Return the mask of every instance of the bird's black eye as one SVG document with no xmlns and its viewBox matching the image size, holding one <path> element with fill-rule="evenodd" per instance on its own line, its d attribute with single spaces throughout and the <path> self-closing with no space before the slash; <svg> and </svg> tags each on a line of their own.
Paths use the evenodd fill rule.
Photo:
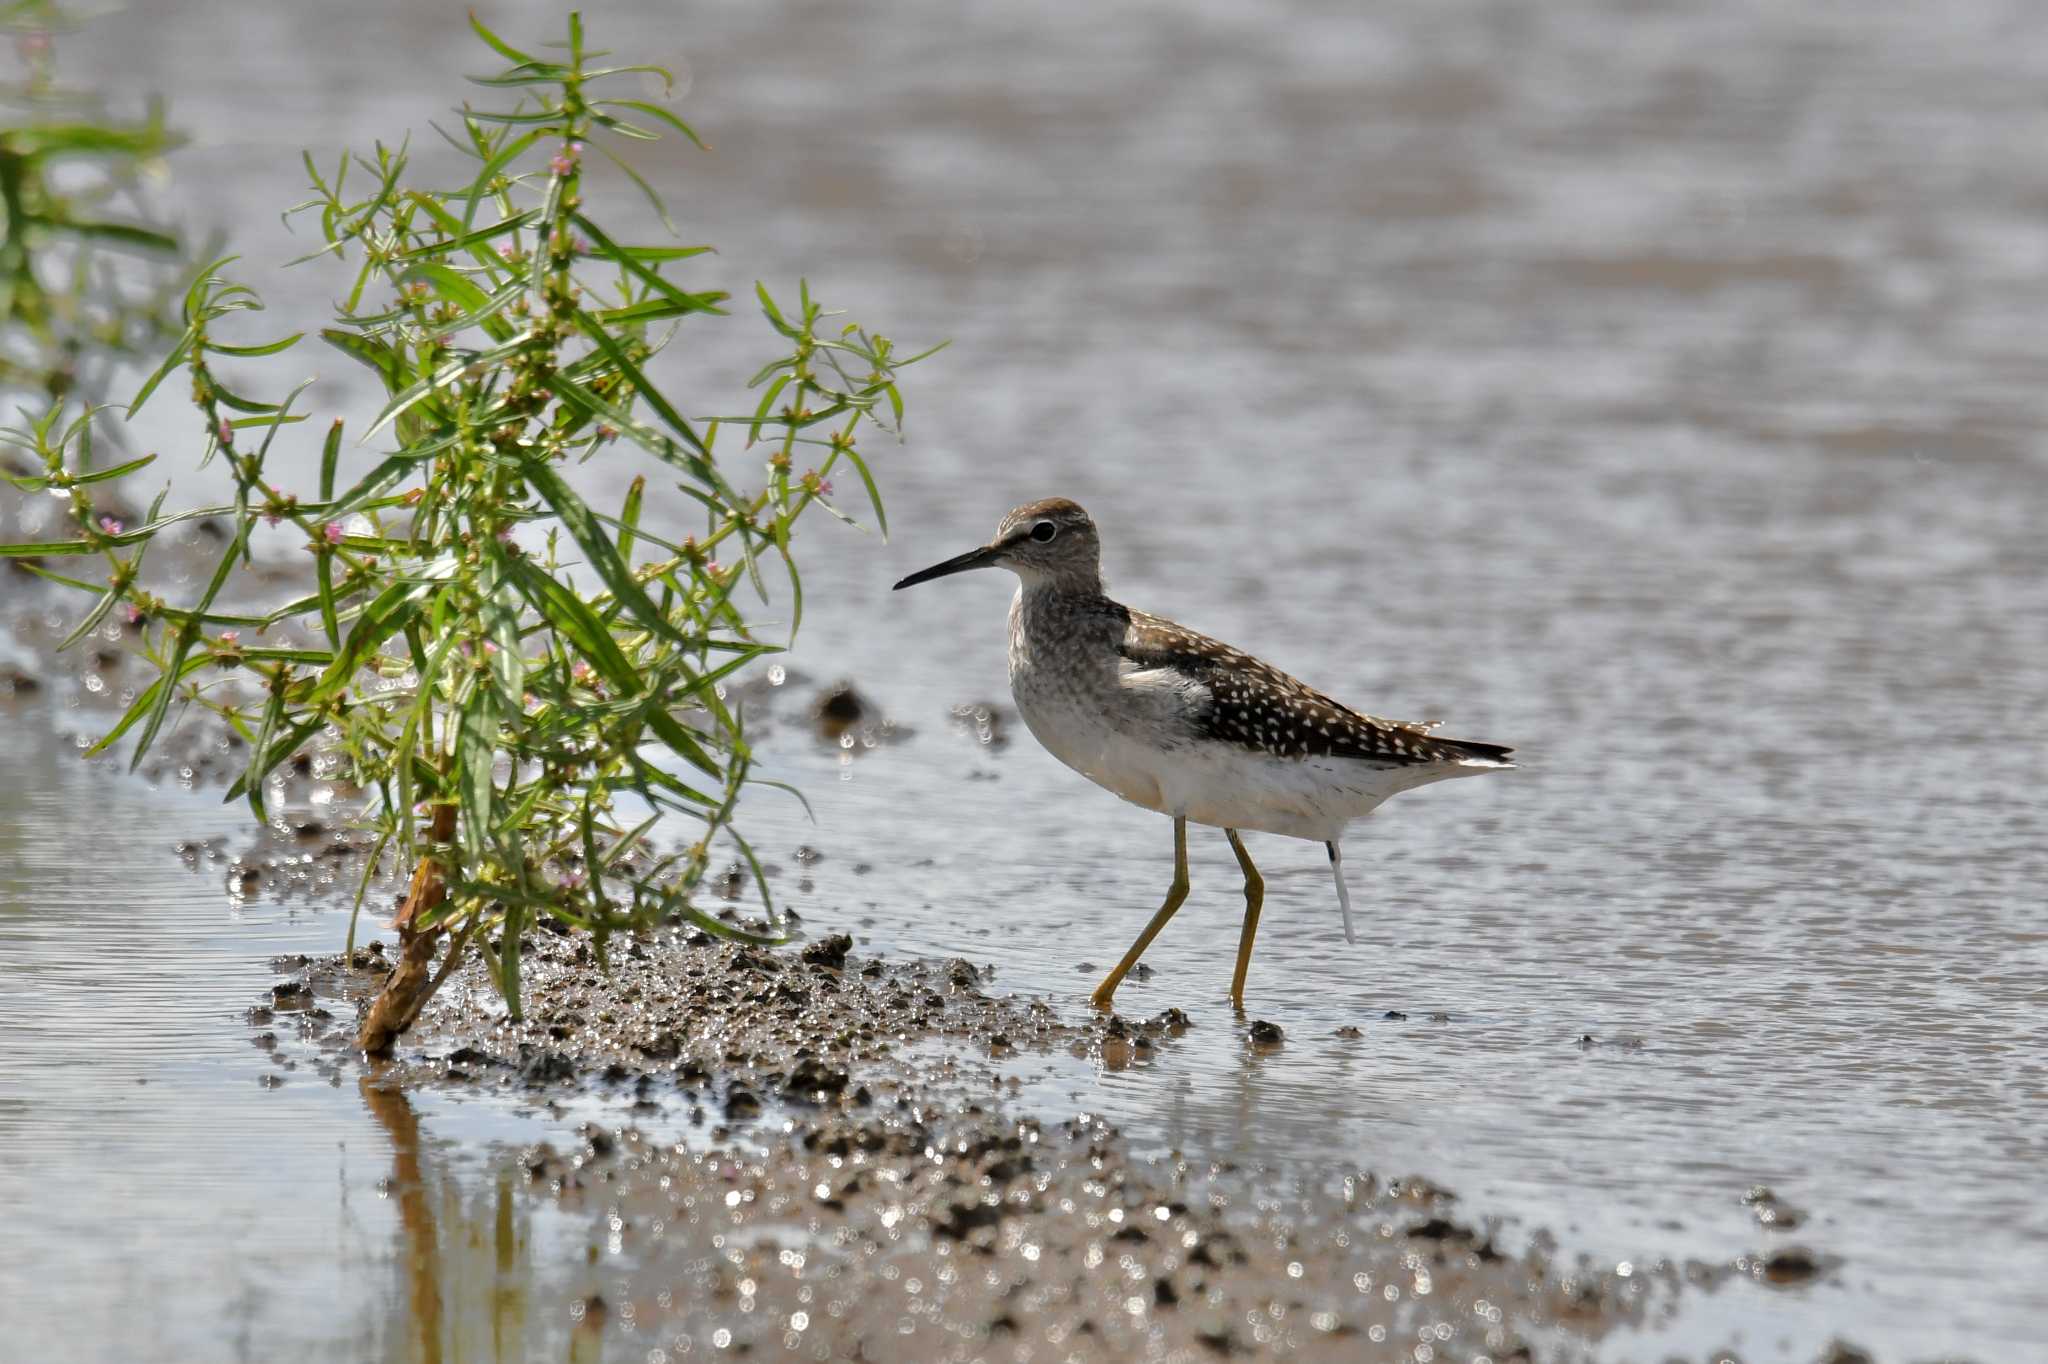
<svg viewBox="0 0 2048 1364">
<path fill-rule="evenodd" d="M 1044 543 L 1052 541 L 1057 533 L 1057 526 L 1048 519 L 1035 524 L 1030 533 L 1032 539 L 1037 542 Z"/>
</svg>

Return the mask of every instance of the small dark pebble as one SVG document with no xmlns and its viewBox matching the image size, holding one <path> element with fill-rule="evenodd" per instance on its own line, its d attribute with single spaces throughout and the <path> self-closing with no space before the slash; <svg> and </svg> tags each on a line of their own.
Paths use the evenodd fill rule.
<svg viewBox="0 0 2048 1364">
<path fill-rule="evenodd" d="M 727 1119 L 738 1121 L 758 1117 L 762 1110 L 761 1102 L 752 1092 L 742 1087 L 734 1086 L 727 1092 L 724 1108 Z"/>
<path fill-rule="evenodd" d="M 1248 1035 L 1250 1040 L 1254 1045 L 1268 1046 L 1277 1045 L 1284 1040 L 1283 1030 L 1276 1024 L 1263 1020 L 1256 1020 L 1250 1026 Z"/>
<path fill-rule="evenodd" d="M 1184 1034 L 1192 1025 L 1188 1015 L 1177 1007 L 1169 1007 L 1156 1015 L 1145 1024 L 1147 1028 L 1164 1030 L 1175 1037 Z"/>
<path fill-rule="evenodd" d="M 1470 1242 L 1477 1239 L 1475 1232 L 1439 1215 L 1406 1229 L 1406 1235 L 1411 1239 L 1447 1241 L 1452 1242 Z"/>
<path fill-rule="evenodd" d="M 841 682 L 823 692 L 814 700 L 810 715 L 820 737 L 834 742 L 849 730 L 863 723 L 871 711 L 870 705 L 850 682 Z"/>
<path fill-rule="evenodd" d="M 976 1229 L 1000 1225 L 1005 1210 L 999 1205 L 992 1206 L 977 1200 L 971 1203 L 952 1204 L 942 1213 L 933 1217 L 932 1228 L 935 1234 L 946 1239 L 963 1240 Z"/>
<path fill-rule="evenodd" d="M 1816 1364 L 1874 1364 L 1873 1356 L 1860 1348 L 1844 1340 L 1838 1338 L 1829 1342 L 1816 1358 Z"/>
<path fill-rule="evenodd" d="M 1404 1012 L 1393 1010 L 1387 1010 L 1382 1016 L 1383 1020 L 1388 1021 L 1407 1021 L 1408 1015 Z"/>
<path fill-rule="evenodd" d="M 1356 1026 L 1349 1025 L 1336 1029 L 1333 1035 L 1339 1038 L 1348 1039 L 1358 1039 L 1364 1036 L 1363 1031 Z"/>
<path fill-rule="evenodd" d="M 849 934 L 833 934 L 823 939 L 810 943 L 802 950 L 801 957 L 804 962 L 836 969 L 843 968 L 853 944 Z"/>
<path fill-rule="evenodd" d="M 285 1082 L 285 1078 L 281 1075 L 271 1072 L 267 1072 L 257 1077 L 257 1082 L 262 1088 L 273 1089 L 281 1087 Z"/>
<path fill-rule="evenodd" d="M 1821 1273 L 1821 1266 L 1815 1255 L 1805 1248 L 1793 1246 L 1774 1251 L 1762 1260 L 1763 1277 L 1772 1284 L 1788 1285 L 1804 1283 Z"/>
<path fill-rule="evenodd" d="M 522 1061 L 521 1077 L 529 1086 L 542 1087 L 561 1084 L 573 1079 L 576 1074 L 576 1067 L 568 1058 L 552 1052 L 540 1052 Z"/>
</svg>

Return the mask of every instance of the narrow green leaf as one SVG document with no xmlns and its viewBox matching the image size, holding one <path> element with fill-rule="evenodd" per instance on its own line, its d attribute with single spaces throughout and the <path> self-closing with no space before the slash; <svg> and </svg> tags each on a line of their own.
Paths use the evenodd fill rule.
<svg viewBox="0 0 2048 1364">
<path fill-rule="evenodd" d="M 484 163 L 467 194 L 469 202 L 464 214 L 463 223 L 465 228 L 474 221 L 475 214 L 493 192 L 493 183 L 507 166 L 540 140 L 541 134 L 536 130 L 509 141 Z"/>
<path fill-rule="evenodd" d="M 154 712 L 162 695 L 175 689 L 177 683 L 187 675 L 208 665 L 211 660 L 206 656 L 183 659 L 176 670 L 166 670 L 139 695 L 111 730 L 85 751 L 87 756 L 97 755 L 115 743 L 146 715 Z"/>
<path fill-rule="evenodd" d="M 332 576 L 332 555 L 325 553 L 316 555 L 316 576 L 322 626 L 330 644 L 338 648 L 341 642 L 341 637 Z"/>
<path fill-rule="evenodd" d="M 854 467 L 864 486 L 875 514 L 881 535 L 886 539 L 888 534 L 886 515 L 876 482 L 865 460 L 849 446 L 843 446 L 840 451 Z"/>
<path fill-rule="evenodd" d="M 356 620 L 341 651 L 324 671 L 306 701 L 307 705 L 317 705 L 341 693 L 378 647 L 417 614 L 420 598 L 433 584 L 425 582 L 397 582 L 388 587 L 364 608 Z"/>
<path fill-rule="evenodd" d="M 721 316 L 727 315 L 726 310 L 718 305 L 730 296 L 724 291 L 715 291 L 687 297 L 687 303 L 668 299 L 657 299 L 618 308 L 601 310 L 593 315 L 605 325 L 638 324 L 694 313 L 703 313 Z"/>
<path fill-rule="evenodd" d="M 160 253 L 176 253 L 180 244 L 174 235 L 139 225 L 99 221 L 55 220 L 50 225 L 78 235 Z"/>
<path fill-rule="evenodd" d="M 188 329 L 174 345 L 161 364 L 145 381 L 128 403 L 125 419 L 131 421 L 166 377 L 183 361 L 196 336 L 196 327 Z"/>
<path fill-rule="evenodd" d="M 450 361 L 425 378 L 418 380 L 394 396 L 358 442 L 367 441 L 385 426 L 419 402 L 458 379 L 473 365 L 489 366 L 508 358 L 531 346 L 534 340 L 532 332 L 524 332 L 504 344 L 473 355 Z"/>
<path fill-rule="evenodd" d="M 523 706 L 526 663 L 522 641 L 518 591 L 505 572 L 503 556 L 494 567 L 498 580 L 487 586 L 482 611 L 483 622 L 488 637 L 495 647 L 490 659 L 492 675 L 506 709 L 515 715 Z"/>
<path fill-rule="evenodd" d="M 252 754 L 250 765 L 225 792 L 222 802 L 229 803 L 261 787 L 273 771 L 301 749 L 326 723 L 325 718 L 317 715 L 293 726 L 288 732 L 271 742 L 267 750 L 258 750 Z"/>
<path fill-rule="evenodd" d="M 659 294 L 687 310 L 705 310 L 697 305 L 698 296 L 688 294 L 660 275 L 658 271 L 623 250 L 604 232 L 580 213 L 570 213 L 570 219 L 591 241 L 597 253 L 616 262 L 630 274 Z"/>
<path fill-rule="evenodd" d="M 62 575 L 31 562 L 23 562 L 19 567 L 34 575 L 62 585 L 96 594 L 104 590 L 102 585 Z"/>
<path fill-rule="evenodd" d="M 75 475 L 71 481 L 74 485 L 98 483 L 113 480 L 153 463 L 158 456 L 152 453 L 111 468 Z"/>
<path fill-rule="evenodd" d="M 295 332 L 276 341 L 264 344 L 245 346 L 235 346 L 209 343 L 207 349 L 211 352 L 241 358 L 258 358 L 280 353 L 290 348 L 303 338 L 304 332 Z"/>
<path fill-rule="evenodd" d="M 592 108 L 627 108 L 657 120 L 679 132 L 701 150 L 710 150 L 691 127 L 669 111 L 649 102 L 635 99 L 608 99 L 595 102 Z"/>
<path fill-rule="evenodd" d="M 616 690 L 628 695 L 639 690 L 636 672 L 603 623 L 571 589 L 523 558 L 510 561 L 511 578 L 554 630 L 565 638 Z"/>
<path fill-rule="evenodd" d="M 325 503 L 333 501 L 333 486 L 337 470 L 344 424 L 340 418 L 332 423 L 323 445 L 319 481 L 321 502 Z"/>
<path fill-rule="evenodd" d="M 580 547 L 588 561 L 615 598 L 644 626 L 679 644 L 686 642 L 644 591 L 586 505 L 550 465 L 539 460 L 529 460 L 524 470 L 528 482 L 540 493 Z"/>
<path fill-rule="evenodd" d="M 636 475 L 628 489 L 619 518 L 622 527 L 618 542 L 618 551 L 623 560 L 630 566 L 635 535 L 640 519 L 646 483 L 645 477 Z"/>
<path fill-rule="evenodd" d="M 708 253 L 715 253 L 715 249 L 708 245 L 694 246 L 619 246 L 614 249 L 621 255 L 645 262 L 659 262 L 685 259 Z"/>
<path fill-rule="evenodd" d="M 492 840 L 494 795 L 493 773 L 499 729 L 499 701 L 497 689 L 487 686 L 473 686 L 461 709 L 456 736 L 456 779 L 461 816 L 461 833 L 464 850 L 473 865 L 479 865 Z M 516 954 L 516 944 L 507 938 L 507 953 Z"/>
<path fill-rule="evenodd" d="M 284 716 L 285 700 L 284 688 L 273 685 L 260 722 L 257 734 L 251 745 L 251 769 L 259 765 L 272 748 L 274 735 Z M 259 821 L 267 820 L 263 796 L 265 783 L 261 778 L 246 782 L 249 773 L 245 770 L 245 790 L 253 813 Z"/>
<path fill-rule="evenodd" d="M 506 218 L 485 227 L 471 230 L 423 194 L 418 200 L 443 228 L 456 234 L 450 239 L 430 242 L 400 255 L 397 259 L 407 262 L 438 257 L 460 251 L 469 251 L 484 264 L 499 263 L 492 253 L 478 250 L 484 243 L 515 232 L 538 219 L 538 210 L 529 210 Z"/>
<path fill-rule="evenodd" d="M 225 550 L 205 591 L 194 609 L 202 613 L 208 610 L 224 585 L 237 559 L 247 550 L 248 524 L 244 523 Z M 158 695 L 155 705 L 146 718 L 130 763 L 131 772 L 137 769 L 159 732 L 175 693 L 175 687 L 167 687 Z M 197 627 L 188 622 L 180 625 L 175 640 L 167 673 L 182 676 L 182 668 L 198 637 Z"/>
<path fill-rule="evenodd" d="M 326 327 L 319 332 L 322 339 L 338 350 L 372 369 L 385 383 L 387 394 L 395 394 L 402 386 L 403 363 L 395 352 L 381 342 L 354 332 Z"/>
<path fill-rule="evenodd" d="M 488 307 L 491 298 L 487 292 L 449 266 L 433 260 L 416 260 L 405 270 L 400 280 L 401 284 L 416 281 L 427 282 L 441 298 L 456 304 L 468 312 L 478 312 Z"/>
<path fill-rule="evenodd" d="M 0 544 L 0 558 L 20 558 L 94 554 L 99 547 L 94 541 L 81 539 L 61 542 L 40 542 Z"/>
<path fill-rule="evenodd" d="M 508 60 L 518 64 L 539 64 L 536 58 L 509 45 L 482 22 L 472 8 L 469 14 L 470 26 L 480 39 Z"/>
<path fill-rule="evenodd" d="M 119 599 L 120 593 L 112 588 L 107 588 L 88 613 L 59 644 L 57 651 L 62 652 L 87 635 L 98 626 Z"/>
<path fill-rule="evenodd" d="M 559 125 L 565 116 L 558 111 L 546 111 L 526 113 L 467 110 L 466 117 L 475 121 L 510 126 Z"/>
</svg>

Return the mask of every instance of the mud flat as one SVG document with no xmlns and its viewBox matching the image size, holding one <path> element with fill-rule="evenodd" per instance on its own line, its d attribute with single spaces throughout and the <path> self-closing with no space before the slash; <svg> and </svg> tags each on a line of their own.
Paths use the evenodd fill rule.
<svg viewBox="0 0 2048 1364">
<path fill-rule="evenodd" d="M 1562 1261 L 1541 1237 L 1513 1252 L 1451 1192 L 1422 1178 L 1349 1171 L 1314 1180 L 1139 1153 L 1091 1115 L 1019 1112 L 1005 1060 L 1060 1051 L 1112 1066 L 1142 1066 L 1186 1032 L 1181 1014 L 1066 1022 L 1046 1001 L 996 993 L 989 969 L 964 961 L 888 961 L 853 954 L 843 935 L 772 952 L 678 930 L 611 942 L 608 975 L 584 940 L 541 932 L 525 952 L 525 1018 L 509 1022 L 478 965 L 457 972 L 388 1065 L 360 1069 L 344 1052 L 355 1011 L 383 972 L 381 953 L 279 965 L 294 972 L 250 1019 L 273 1046 L 284 1031 L 333 1076 L 354 1075 L 376 1107 L 400 1090 L 450 1086 L 521 1094 L 542 1106 L 602 1093 L 644 1122 L 584 1125 L 574 1147 L 531 1146 L 517 1155 L 522 1195 L 607 1224 L 608 1288 L 575 1306 L 583 1329 L 680 1356 L 891 1360 L 1186 1359 L 1249 1357 L 1495 1361 L 1572 1358 L 1671 1311 L 1689 1281 L 1707 1289 L 1741 1270 L 1668 1264 L 1599 1270 Z M 1278 1029 L 1246 1023 L 1244 1046 L 1272 1045 Z"/>
</svg>

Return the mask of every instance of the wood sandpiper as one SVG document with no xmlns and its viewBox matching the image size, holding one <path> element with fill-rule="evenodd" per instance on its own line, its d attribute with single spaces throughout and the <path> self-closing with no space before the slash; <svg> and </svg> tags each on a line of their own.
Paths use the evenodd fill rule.
<svg viewBox="0 0 2048 1364">
<path fill-rule="evenodd" d="M 1238 831 L 1255 830 L 1325 843 L 1348 940 L 1355 943 L 1339 845 L 1345 830 L 1394 794 L 1432 782 L 1515 766 L 1501 745 L 1432 736 L 1432 726 L 1394 722 L 1353 711 L 1250 655 L 1157 616 L 1127 608 L 1103 594 L 1097 527 L 1073 501 L 1054 497 L 1009 512 L 988 544 L 897 581 L 896 590 L 970 569 L 1006 567 L 1021 579 L 1009 616 L 1009 671 L 1014 702 L 1031 733 L 1060 761 L 1129 802 L 1173 817 L 1175 854 L 1174 877 L 1163 905 L 1092 997 L 1098 1007 L 1109 1008 L 1117 987 L 1184 900 L 1189 888 L 1185 831 L 1189 821 L 1223 828 L 1244 874 L 1246 905 L 1230 999 L 1239 1010 L 1265 888 Z"/>
</svg>

